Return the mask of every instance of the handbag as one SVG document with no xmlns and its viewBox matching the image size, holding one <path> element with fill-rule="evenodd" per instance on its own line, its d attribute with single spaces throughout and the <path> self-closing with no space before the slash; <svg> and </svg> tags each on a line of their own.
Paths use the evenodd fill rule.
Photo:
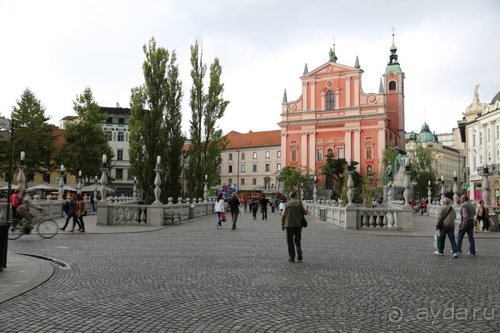
<svg viewBox="0 0 500 333">
<path fill-rule="evenodd" d="M 305 228 L 308 226 L 308 223 L 306 219 L 305 218 L 304 216 L 301 221 L 301 225 L 304 229 Z"/>
<path fill-rule="evenodd" d="M 220 218 L 222 222 L 226 222 L 226 216 L 224 212 L 223 213 L 222 211 L 221 216 Z"/>
</svg>

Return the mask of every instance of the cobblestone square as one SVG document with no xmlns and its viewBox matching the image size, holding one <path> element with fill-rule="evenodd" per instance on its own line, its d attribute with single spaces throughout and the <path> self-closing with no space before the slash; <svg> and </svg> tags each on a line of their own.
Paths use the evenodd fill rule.
<svg viewBox="0 0 500 333">
<path fill-rule="evenodd" d="M 214 215 L 155 231 L 105 234 L 59 234 L 53 239 L 45 240 L 29 236 L 8 244 L 10 252 L 32 254 L 56 259 L 69 265 L 65 268 L 56 264 L 54 274 L 47 282 L 24 294 L 0 304 L 0 326 L 2 332 L 362 332 L 500 332 L 500 280 L 498 239 L 477 238 L 478 257 L 463 256 L 452 260 L 447 243 L 446 256 L 433 256 L 432 237 L 410 236 L 397 232 L 392 235 L 338 229 L 328 223 L 310 219 L 309 227 L 303 230 L 304 262 L 287 263 L 286 239 L 278 215 L 269 212 L 269 221 L 252 220 L 250 214 L 243 215 L 236 231 L 231 231 L 228 223 L 217 231 Z"/>
</svg>

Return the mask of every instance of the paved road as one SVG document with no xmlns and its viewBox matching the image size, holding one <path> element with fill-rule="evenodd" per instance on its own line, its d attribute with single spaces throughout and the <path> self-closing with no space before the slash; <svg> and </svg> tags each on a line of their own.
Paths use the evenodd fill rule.
<svg viewBox="0 0 500 333">
<path fill-rule="evenodd" d="M 269 221 L 253 221 L 245 214 L 236 231 L 231 231 L 228 224 L 223 230 L 216 230 L 213 216 L 150 232 L 105 234 L 59 234 L 55 239 L 45 240 L 32 236 L 10 243 L 10 252 L 27 253 L 54 258 L 65 263 L 66 267 L 55 265 L 54 274 L 46 283 L 20 296 L 0 304 L 0 331 L 6 332 L 323 332 L 500 332 L 500 261 L 498 239 L 481 238 L 477 241 L 478 256 L 457 258 L 433 256 L 432 240 L 428 237 L 391 236 L 362 232 L 344 231 L 324 222 L 310 220 L 309 227 L 303 233 L 304 263 L 288 263 L 285 238 L 277 215 L 269 214 Z"/>
</svg>

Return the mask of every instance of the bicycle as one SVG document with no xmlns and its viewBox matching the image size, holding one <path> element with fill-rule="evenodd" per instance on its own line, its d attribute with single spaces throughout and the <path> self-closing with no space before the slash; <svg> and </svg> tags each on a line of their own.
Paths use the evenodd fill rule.
<svg viewBox="0 0 500 333">
<path fill-rule="evenodd" d="M 39 236 L 45 239 L 49 239 L 53 237 L 58 233 L 59 227 L 56 221 L 52 219 L 45 214 L 41 214 L 43 215 L 34 216 L 32 222 L 31 228 L 35 228 L 36 231 Z M 15 240 L 19 238 L 24 235 L 27 235 L 31 233 L 31 229 L 27 232 L 21 231 L 21 227 L 25 220 L 24 218 L 20 220 L 12 220 L 12 224 L 9 229 L 8 238 L 10 240 Z"/>
</svg>

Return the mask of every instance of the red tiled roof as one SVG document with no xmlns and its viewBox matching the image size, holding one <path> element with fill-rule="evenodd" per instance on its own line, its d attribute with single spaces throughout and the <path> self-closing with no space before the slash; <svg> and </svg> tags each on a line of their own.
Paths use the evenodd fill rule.
<svg viewBox="0 0 500 333">
<path fill-rule="evenodd" d="M 63 144 L 65 140 L 61 130 L 59 127 L 53 126 L 52 133 L 55 137 L 53 144 L 56 147 L 61 147 Z"/>
<path fill-rule="evenodd" d="M 256 147 L 260 147 L 281 146 L 281 130 L 273 130 L 271 131 L 265 131 L 257 132 L 241 133 L 234 131 L 229 132 L 225 137 L 228 140 L 227 149 L 250 148 Z"/>
</svg>

